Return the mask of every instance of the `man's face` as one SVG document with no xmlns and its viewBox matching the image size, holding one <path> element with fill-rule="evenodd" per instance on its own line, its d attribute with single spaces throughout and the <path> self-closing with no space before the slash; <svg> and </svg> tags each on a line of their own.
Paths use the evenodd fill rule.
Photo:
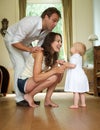
<svg viewBox="0 0 100 130">
<path fill-rule="evenodd" d="M 59 16 L 55 13 L 53 14 L 49 17 L 46 15 L 46 28 L 50 31 L 52 31 L 57 24 L 59 20 Z"/>
</svg>

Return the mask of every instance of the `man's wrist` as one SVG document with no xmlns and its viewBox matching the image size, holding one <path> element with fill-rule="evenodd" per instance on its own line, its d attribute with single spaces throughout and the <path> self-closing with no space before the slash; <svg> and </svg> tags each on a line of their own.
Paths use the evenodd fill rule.
<svg viewBox="0 0 100 130">
<path fill-rule="evenodd" d="M 31 47 L 28 47 L 27 52 L 30 52 L 31 54 L 32 50 Z"/>
</svg>

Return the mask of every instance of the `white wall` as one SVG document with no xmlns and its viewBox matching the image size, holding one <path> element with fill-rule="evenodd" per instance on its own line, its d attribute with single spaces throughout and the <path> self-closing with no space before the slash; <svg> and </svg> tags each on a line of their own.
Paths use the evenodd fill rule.
<svg viewBox="0 0 100 130">
<path fill-rule="evenodd" d="M 92 0 L 72 0 L 72 4 L 73 8 L 72 6 L 73 12 L 72 11 L 73 19 L 73 41 L 81 41 L 86 42 L 86 43 L 88 47 L 92 45 L 88 44 L 88 37 L 92 32 L 93 34 L 93 15 L 92 10 L 93 12 L 92 7 Z M 0 0 L 0 20 L 1 22 L 3 18 L 7 18 L 9 21 L 9 26 L 17 21 L 18 21 L 18 15 L 19 11 L 18 4 L 18 0 Z M 10 84 L 10 88 L 12 91 L 13 87 L 13 73 L 11 61 L 10 61 L 8 53 L 6 47 L 5 49 L 5 45 L 3 41 L 3 38 L 0 33 L 0 65 L 2 65 L 6 67 L 9 71 L 11 76 Z M 64 86 L 64 82 L 62 82 L 62 87 Z M 1 29 L 1 24 L 0 27 Z"/>
<path fill-rule="evenodd" d="M 2 20 L 3 18 L 7 18 L 9 22 L 9 26 L 17 21 L 18 21 L 18 13 L 19 15 L 18 10 L 19 12 L 18 5 L 18 0 L 8 0 L 10 1 L 6 0 L 0 0 L 0 23 Z M 0 33 L 0 65 L 2 65 L 8 68 L 11 68 L 12 66 L 11 61 L 10 61 L 8 53 L 4 43 L 3 38 Z M 1 27 L 1 23 L 0 24 L 0 29 Z"/>
<path fill-rule="evenodd" d="M 93 11 L 92 0 L 71 0 L 73 1 L 72 3 L 72 7 L 73 11 L 72 9 L 73 19 L 73 42 L 78 41 L 85 42 L 88 49 L 89 48 L 90 48 L 92 44 L 91 45 L 88 41 L 88 36 L 93 33 Z"/>
<path fill-rule="evenodd" d="M 7 18 L 9 22 L 9 26 L 17 21 L 18 21 L 19 15 L 18 17 L 19 11 L 18 4 L 18 0 L 0 0 L 0 30 L 1 28 L 1 22 L 3 18 Z M 0 65 L 2 65 L 8 69 L 10 76 L 9 86 L 8 89 L 8 93 L 11 93 L 13 90 L 13 86 L 14 82 L 13 77 L 13 73 L 12 64 L 9 57 L 8 52 L 5 46 L 2 35 L 0 33 Z"/>
</svg>

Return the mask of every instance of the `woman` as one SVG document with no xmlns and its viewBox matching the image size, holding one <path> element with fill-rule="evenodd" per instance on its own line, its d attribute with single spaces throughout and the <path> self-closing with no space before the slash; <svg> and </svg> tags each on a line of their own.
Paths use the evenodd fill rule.
<svg viewBox="0 0 100 130">
<path fill-rule="evenodd" d="M 33 101 L 35 95 L 39 92 L 47 88 L 47 92 L 46 94 L 44 106 L 58 107 L 58 105 L 52 102 L 51 97 L 54 90 L 56 86 L 62 79 L 64 71 L 67 66 L 69 67 L 73 67 L 73 65 L 69 64 L 69 63 L 65 66 L 61 60 L 60 63 L 62 62 L 62 64 L 59 68 L 58 64 L 59 60 L 57 63 L 58 57 L 58 56 L 60 49 L 62 45 L 62 38 L 60 34 L 54 32 L 50 32 L 46 37 L 42 45 L 43 50 L 41 50 L 37 52 L 31 54 L 26 63 L 24 70 L 20 76 L 18 80 L 18 85 L 19 89 L 23 94 L 24 92 L 24 99 L 28 102 L 30 107 L 36 107 L 39 105 L 36 105 Z"/>
</svg>

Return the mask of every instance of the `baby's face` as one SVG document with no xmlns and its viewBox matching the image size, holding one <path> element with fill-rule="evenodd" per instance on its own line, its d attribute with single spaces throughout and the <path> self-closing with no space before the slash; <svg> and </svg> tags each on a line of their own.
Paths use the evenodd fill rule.
<svg viewBox="0 0 100 130">
<path fill-rule="evenodd" d="M 76 50 L 74 46 L 70 48 L 72 49 L 70 50 L 71 54 L 72 54 L 76 53 Z"/>
</svg>

